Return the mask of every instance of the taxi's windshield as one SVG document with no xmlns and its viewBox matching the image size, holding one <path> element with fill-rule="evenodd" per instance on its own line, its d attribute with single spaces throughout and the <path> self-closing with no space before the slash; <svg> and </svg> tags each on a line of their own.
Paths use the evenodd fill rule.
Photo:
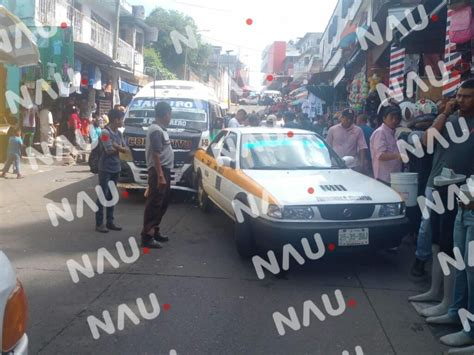
<svg viewBox="0 0 474 355">
<path fill-rule="evenodd" d="M 136 98 L 132 102 L 125 119 L 125 125 L 130 126 L 150 126 L 155 120 L 154 106 L 161 101 L 165 101 L 169 103 L 172 108 L 172 118 L 169 127 L 172 128 L 177 128 L 203 131 L 208 129 L 208 103 L 201 100 L 168 99 Z"/>
<path fill-rule="evenodd" d="M 241 155 L 240 160 L 242 169 L 265 170 L 308 170 L 331 169 L 339 169 L 344 168 L 344 165 L 338 156 L 328 148 L 324 141 L 313 134 L 295 134 L 291 138 L 284 134 L 244 134 L 242 138 Z"/>
</svg>

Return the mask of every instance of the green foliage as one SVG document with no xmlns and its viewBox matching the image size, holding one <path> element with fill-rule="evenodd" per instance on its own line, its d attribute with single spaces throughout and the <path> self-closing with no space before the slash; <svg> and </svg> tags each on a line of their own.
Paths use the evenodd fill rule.
<svg viewBox="0 0 474 355">
<path fill-rule="evenodd" d="M 208 62 L 210 56 L 212 52 L 211 46 L 202 42 L 201 38 L 197 31 L 197 27 L 193 18 L 180 12 L 173 10 L 168 10 L 158 7 L 152 11 L 146 20 L 147 24 L 153 27 L 157 27 L 159 31 L 158 41 L 153 44 L 153 48 L 160 54 L 163 65 L 177 75 L 182 76 L 185 59 L 187 49 L 187 62 L 189 67 L 202 76 L 207 72 Z M 171 39 L 170 33 L 175 30 L 187 37 L 186 26 L 190 26 L 195 34 L 198 45 L 197 49 L 192 49 L 183 44 L 183 53 L 177 54 Z"/>
<path fill-rule="evenodd" d="M 166 80 L 172 80 L 177 79 L 176 75 L 169 71 L 162 62 L 162 60 L 159 52 L 158 52 L 153 48 L 145 48 L 144 53 L 144 60 L 145 66 L 152 69 L 145 74 L 151 75 L 155 75 L 154 74 L 155 69 L 157 74 L 157 79 Z"/>
</svg>

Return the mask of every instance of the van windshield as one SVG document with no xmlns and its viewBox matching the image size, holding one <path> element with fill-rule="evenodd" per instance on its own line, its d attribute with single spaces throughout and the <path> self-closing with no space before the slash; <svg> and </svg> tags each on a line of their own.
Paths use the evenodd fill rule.
<svg viewBox="0 0 474 355">
<path fill-rule="evenodd" d="M 161 99 L 157 98 L 156 101 L 152 98 L 135 98 L 131 103 L 125 118 L 125 125 L 132 126 L 150 126 L 155 120 L 154 106 L 159 102 L 163 101 L 169 103 L 172 108 L 172 117 L 169 128 L 173 128 L 195 130 L 204 131 L 208 129 L 208 120 L 209 104 L 205 101 L 201 100 L 173 99 Z"/>
</svg>

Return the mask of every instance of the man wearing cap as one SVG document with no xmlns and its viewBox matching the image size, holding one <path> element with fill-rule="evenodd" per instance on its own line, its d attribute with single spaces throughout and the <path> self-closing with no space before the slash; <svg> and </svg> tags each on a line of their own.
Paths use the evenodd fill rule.
<svg viewBox="0 0 474 355">
<path fill-rule="evenodd" d="M 376 130 L 375 130 L 370 139 L 370 149 L 371 153 L 374 176 L 377 180 L 390 184 L 390 173 L 400 172 L 402 169 L 402 156 L 399 152 L 395 135 L 395 131 L 399 124 L 402 118 L 401 111 L 398 107 L 387 107 L 384 113 L 382 125 Z"/>
<path fill-rule="evenodd" d="M 354 110 L 350 109 L 345 109 L 341 114 L 340 119 L 340 123 L 333 126 L 329 129 L 326 141 L 340 157 L 351 156 L 355 158 L 355 162 L 347 167 L 363 172 L 367 170 L 367 161 L 366 156 L 368 147 L 366 143 L 362 129 L 354 124 L 355 114 Z"/>
</svg>

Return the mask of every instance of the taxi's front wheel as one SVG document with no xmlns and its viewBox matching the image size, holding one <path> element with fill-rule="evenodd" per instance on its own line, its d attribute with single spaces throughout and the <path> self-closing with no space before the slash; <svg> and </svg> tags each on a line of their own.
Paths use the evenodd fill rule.
<svg viewBox="0 0 474 355">
<path fill-rule="evenodd" d="M 203 187 L 202 178 L 200 175 L 198 178 L 197 195 L 197 199 L 198 205 L 201 210 L 206 213 L 210 211 L 212 206 L 212 203 L 209 198 Z"/>
<path fill-rule="evenodd" d="M 247 214 L 242 211 L 243 221 L 236 220 L 234 228 L 234 234 L 236 243 L 237 251 L 241 257 L 247 259 L 253 257 L 256 253 L 256 248 L 255 241 L 250 223 L 250 218 Z"/>
</svg>

